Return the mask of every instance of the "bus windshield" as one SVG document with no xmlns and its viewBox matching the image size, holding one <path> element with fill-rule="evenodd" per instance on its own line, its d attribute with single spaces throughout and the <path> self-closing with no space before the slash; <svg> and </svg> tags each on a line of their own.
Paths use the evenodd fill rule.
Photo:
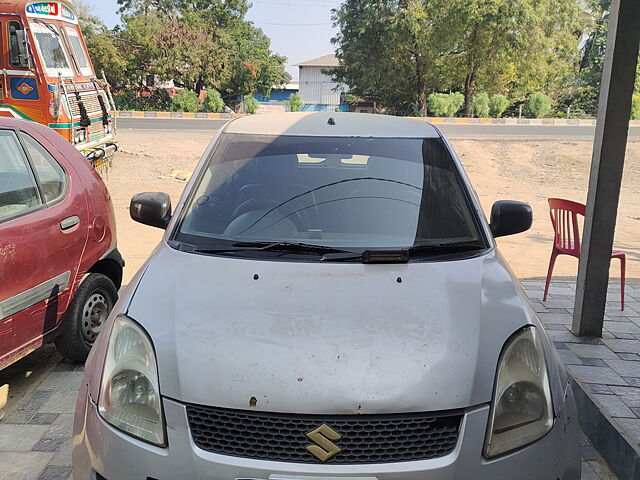
<svg viewBox="0 0 640 480">
<path fill-rule="evenodd" d="M 66 77 L 72 77 L 73 73 L 67 53 L 63 47 L 59 31 L 55 25 L 39 21 L 30 23 L 37 49 L 43 64 L 46 74 L 52 77 L 56 77 L 60 74 Z"/>
</svg>

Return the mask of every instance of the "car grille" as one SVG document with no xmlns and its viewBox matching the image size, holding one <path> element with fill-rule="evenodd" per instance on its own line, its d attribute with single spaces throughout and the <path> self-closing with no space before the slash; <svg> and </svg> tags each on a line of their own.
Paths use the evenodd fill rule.
<svg viewBox="0 0 640 480">
<path fill-rule="evenodd" d="M 102 113 L 101 106 L 99 102 L 97 93 L 92 93 L 87 95 L 81 95 L 81 99 L 85 107 L 88 114 Z M 77 100 L 75 94 L 69 93 L 68 97 L 73 117 L 81 116 L 79 104 Z M 109 105 L 106 99 L 103 94 L 103 98 L 105 99 L 105 105 Z"/>
<path fill-rule="evenodd" d="M 187 414 L 193 440 L 200 449 L 213 453 L 246 458 L 299 463 L 365 464 L 403 462 L 438 458 L 451 453 L 456 446 L 463 416 L 463 412 L 452 412 L 437 414 L 357 415 L 353 416 L 295 415 L 231 410 L 203 406 L 187 405 Z M 342 450 L 324 463 L 309 452 L 306 447 L 314 444 L 306 435 L 324 424 L 329 426 L 342 437 L 334 443 Z"/>
</svg>

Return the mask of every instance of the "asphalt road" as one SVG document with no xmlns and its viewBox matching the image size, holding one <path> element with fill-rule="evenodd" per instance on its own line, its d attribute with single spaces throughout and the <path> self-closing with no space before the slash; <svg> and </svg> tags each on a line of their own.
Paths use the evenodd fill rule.
<svg viewBox="0 0 640 480">
<path fill-rule="evenodd" d="M 496 139 L 533 139 L 540 140 L 544 139 L 589 140 L 594 138 L 595 127 L 585 126 L 542 126 L 520 125 L 449 125 L 443 124 L 437 126 L 450 138 Z M 118 122 L 118 128 L 137 130 L 172 130 L 195 131 L 209 131 L 214 132 L 226 124 L 228 120 L 206 120 L 170 119 L 120 118 Z M 640 127 L 631 127 L 629 135 L 630 140 L 640 140 Z"/>
</svg>

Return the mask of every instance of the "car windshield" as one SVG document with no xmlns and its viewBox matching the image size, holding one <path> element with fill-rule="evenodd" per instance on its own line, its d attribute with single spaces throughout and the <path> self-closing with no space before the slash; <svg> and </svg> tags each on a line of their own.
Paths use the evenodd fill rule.
<svg viewBox="0 0 640 480">
<path fill-rule="evenodd" d="M 173 239 L 199 248 L 252 243 L 284 242 L 350 250 L 391 249 L 475 242 L 485 245 L 458 170 L 445 144 L 438 138 L 416 139 L 390 139 L 278 136 L 224 134 L 195 186 Z"/>
<path fill-rule="evenodd" d="M 38 52 L 47 74 L 54 77 L 61 73 L 64 76 L 72 76 L 73 74 L 66 51 L 64 50 L 59 32 L 56 26 L 50 23 L 46 23 L 41 21 L 35 21 L 30 24 L 36 44 Z"/>
</svg>

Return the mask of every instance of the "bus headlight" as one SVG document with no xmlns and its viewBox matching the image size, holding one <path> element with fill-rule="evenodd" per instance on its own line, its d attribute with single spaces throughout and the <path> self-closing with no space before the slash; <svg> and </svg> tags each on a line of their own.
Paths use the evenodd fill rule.
<svg viewBox="0 0 640 480">
<path fill-rule="evenodd" d="M 82 143 L 86 143 L 87 137 L 86 129 L 82 128 L 80 129 L 75 130 L 73 137 L 74 143 L 78 144 Z"/>
</svg>

